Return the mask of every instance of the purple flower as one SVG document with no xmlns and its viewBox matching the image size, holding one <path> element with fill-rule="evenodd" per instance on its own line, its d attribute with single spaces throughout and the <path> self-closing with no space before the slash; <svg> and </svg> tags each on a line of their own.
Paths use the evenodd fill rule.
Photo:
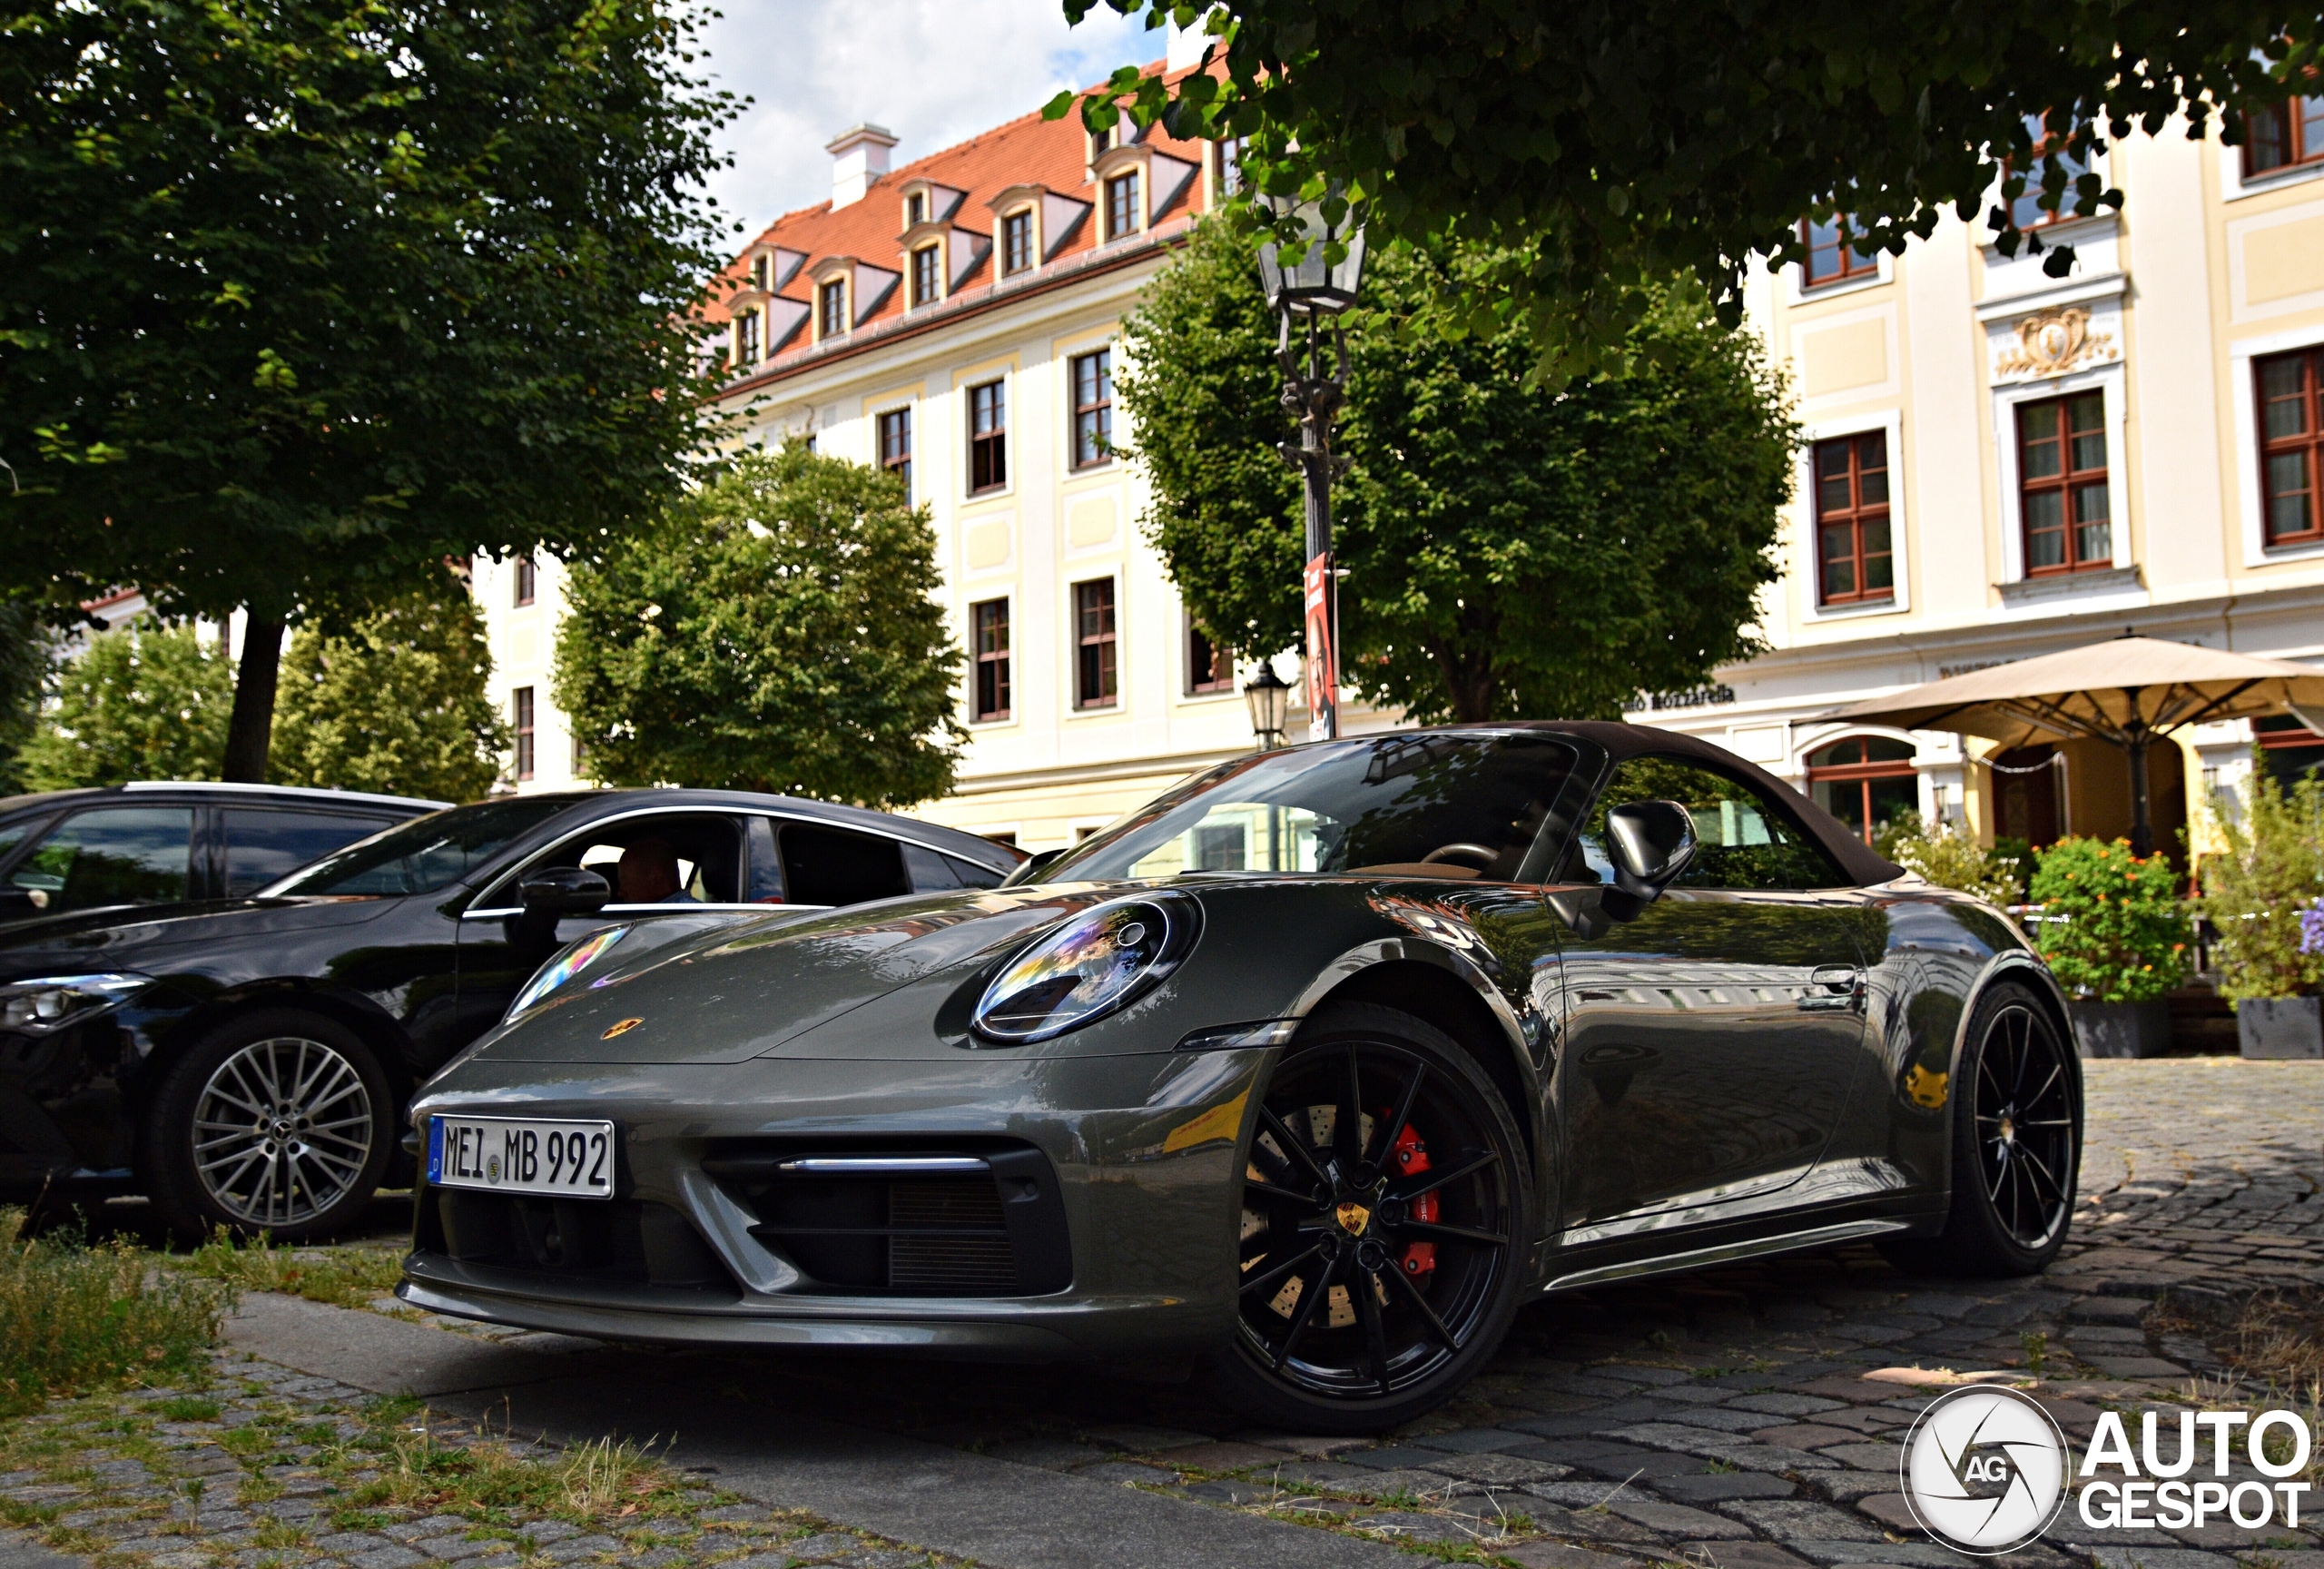
<svg viewBox="0 0 2324 1569">
<path fill-rule="evenodd" d="M 2299 952 L 2305 955 L 2324 953 L 2324 897 L 2319 897 L 2299 914 L 2301 933 Z"/>
</svg>

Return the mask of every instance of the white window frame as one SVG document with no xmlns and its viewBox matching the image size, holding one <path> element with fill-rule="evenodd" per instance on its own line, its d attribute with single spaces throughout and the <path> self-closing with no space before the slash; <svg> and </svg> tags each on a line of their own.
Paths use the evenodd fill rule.
<svg viewBox="0 0 2324 1569">
<path fill-rule="evenodd" d="M 2250 567 L 2324 557 L 2324 540 L 2270 547 L 2267 545 L 2260 486 L 2259 416 L 2253 360 L 2260 358 L 2324 345 L 2324 324 L 2313 324 L 2272 334 L 2233 340 L 2229 350 L 2233 428 L 2233 449 L 2243 546 L 2243 564 Z"/>
<path fill-rule="evenodd" d="M 1806 280 L 1805 263 L 1797 262 L 1788 263 L 1783 268 L 1788 281 L 1788 304 L 1794 306 L 1807 305 L 1843 297 L 1895 282 L 1894 264 L 1896 259 L 1884 249 L 1875 254 L 1876 271 L 1870 275 L 1811 285 Z"/>
<path fill-rule="evenodd" d="M 1062 575 L 1064 664 L 1065 679 L 1061 684 L 1064 712 L 1068 721 L 1109 718 L 1125 715 L 1130 708 L 1129 615 L 1126 591 L 1127 575 L 1118 562 L 1100 569 L 1069 569 Z M 1108 579 L 1113 583 L 1116 622 L 1117 690 L 1111 704 L 1086 707 L 1080 703 L 1078 686 L 1078 622 L 1075 591 L 1080 585 Z"/>
<path fill-rule="evenodd" d="M 1063 474 L 1073 479 L 1103 473 L 1118 466 L 1121 454 L 1117 447 L 1087 466 L 1075 465 L 1075 429 L 1078 414 L 1074 363 L 1086 356 L 1105 350 L 1111 356 L 1108 370 L 1109 382 L 1119 370 L 1118 339 L 1110 336 L 1101 340 L 1073 345 L 1061 354 L 1062 388 L 1059 400 L 1061 414 L 1060 450 L 1064 458 Z M 1111 405 L 1118 419 L 1122 411 L 1118 400 Z"/>
<path fill-rule="evenodd" d="M 1805 443 L 1795 460 L 1795 494 L 1801 498 L 1803 615 L 1811 623 L 1909 612 L 1910 603 L 1901 409 L 1807 425 Z M 1814 448 L 1818 442 L 1876 431 L 1885 433 L 1888 458 L 1890 528 L 1894 597 L 1886 602 L 1856 602 L 1827 606 L 1820 602 L 1820 567 L 1815 492 Z"/>
<path fill-rule="evenodd" d="M 1997 516 L 2002 519 L 2002 583 L 2027 583 L 2018 463 L 2017 406 L 2096 390 L 2102 393 L 2108 449 L 2110 525 L 2114 568 L 2132 567 L 2125 367 L 2119 360 L 2058 377 L 2004 383 L 1992 389 L 1992 413 L 1999 490 Z"/>
<path fill-rule="evenodd" d="M 984 590 L 963 589 L 970 597 L 962 598 L 962 646 L 968 655 L 962 724 L 972 732 L 990 732 L 1019 726 L 1024 723 L 1025 707 L 1020 682 L 1021 669 L 1015 661 L 1019 629 L 1015 613 L 1018 590 L 1013 578 L 1009 584 Z M 977 669 L 975 607 L 997 599 L 1005 604 L 1009 631 L 1010 704 L 1005 717 L 975 718 Z"/>
<path fill-rule="evenodd" d="M 1014 439 L 1019 428 L 1019 380 L 1012 369 L 998 369 L 990 373 L 975 373 L 957 382 L 957 398 L 960 418 L 957 437 L 962 445 L 957 449 L 962 460 L 960 505 L 979 505 L 1013 497 L 1019 488 L 1021 449 Z M 1002 485 L 980 490 L 973 488 L 973 390 L 997 382 L 1001 383 L 1004 412 L 1003 446 L 1006 477 Z"/>
</svg>

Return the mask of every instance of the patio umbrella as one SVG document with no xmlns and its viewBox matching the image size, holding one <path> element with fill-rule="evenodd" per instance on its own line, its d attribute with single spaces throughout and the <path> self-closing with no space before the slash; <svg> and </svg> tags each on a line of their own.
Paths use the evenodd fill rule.
<svg viewBox="0 0 2324 1569">
<path fill-rule="evenodd" d="M 2125 634 L 2119 638 L 1961 675 L 1829 711 L 1822 718 L 1916 729 L 1945 730 L 1993 739 L 2007 748 L 2072 736 L 2103 741 L 2122 750 L 2130 765 L 2134 851 L 2143 856 L 2153 850 L 2145 751 L 2154 742 L 2193 725 L 2288 709 L 2312 729 L 2324 730 L 2324 673 L 2309 666 Z"/>
</svg>

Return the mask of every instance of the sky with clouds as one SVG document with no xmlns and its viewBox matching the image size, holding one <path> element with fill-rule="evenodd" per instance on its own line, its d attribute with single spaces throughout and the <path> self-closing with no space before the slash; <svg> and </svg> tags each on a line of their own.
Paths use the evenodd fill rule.
<svg viewBox="0 0 2324 1569">
<path fill-rule="evenodd" d="M 1078 26 L 1067 26 L 1060 0 L 723 0 L 724 15 L 706 24 L 703 35 L 716 84 L 754 100 L 723 133 L 735 162 L 711 184 L 721 211 L 753 235 L 775 216 L 829 196 L 831 160 L 823 145 L 840 132 L 862 121 L 882 125 L 901 138 L 892 158 L 901 164 L 1039 107 L 1060 88 L 1095 84 L 1118 65 L 1161 58 L 1165 37 L 1099 3 Z"/>
</svg>

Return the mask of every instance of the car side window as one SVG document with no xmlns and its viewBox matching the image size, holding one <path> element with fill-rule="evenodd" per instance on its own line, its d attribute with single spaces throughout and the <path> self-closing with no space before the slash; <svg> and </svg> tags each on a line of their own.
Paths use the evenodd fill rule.
<svg viewBox="0 0 2324 1569">
<path fill-rule="evenodd" d="M 1001 882 L 1004 873 L 915 844 L 903 844 L 901 847 L 914 893 L 995 887 Z"/>
<path fill-rule="evenodd" d="M 231 898 L 244 895 L 339 849 L 393 825 L 394 818 L 359 816 L 332 812 L 253 809 L 228 807 L 219 813 L 225 846 L 225 893 Z"/>
<path fill-rule="evenodd" d="M 796 821 L 784 823 L 777 830 L 784 883 L 789 901 L 794 903 L 839 906 L 905 894 L 914 891 L 905 865 L 902 844 L 883 836 Z"/>
<path fill-rule="evenodd" d="M 17 864 L 8 879 L 14 887 L 46 893 L 51 913 L 105 905 L 171 902 L 187 897 L 194 814 L 190 807 L 141 806 L 96 808 L 68 816 L 39 842 Z"/>
<path fill-rule="evenodd" d="M 487 896 L 490 907 L 517 905 L 523 877 L 546 868 L 576 866 L 601 873 L 614 891 L 609 906 L 740 903 L 745 867 L 743 822 L 731 814 L 672 812 L 617 819 L 583 828 L 531 862 Z"/>
<path fill-rule="evenodd" d="M 1754 784 L 1692 759 L 1641 755 L 1620 763 L 1593 804 L 1574 846 L 1582 867 L 1571 868 L 1576 880 L 1613 881 L 1612 863 L 1606 851 L 1605 814 L 1614 805 L 1646 800 L 1673 800 L 1689 811 L 1699 844 L 1695 859 L 1676 884 L 1681 887 L 1755 891 L 1784 891 L 1846 885 L 1849 881 L 1826 851 L 1806 834 L 1790 813 Z"/>
</svg>

